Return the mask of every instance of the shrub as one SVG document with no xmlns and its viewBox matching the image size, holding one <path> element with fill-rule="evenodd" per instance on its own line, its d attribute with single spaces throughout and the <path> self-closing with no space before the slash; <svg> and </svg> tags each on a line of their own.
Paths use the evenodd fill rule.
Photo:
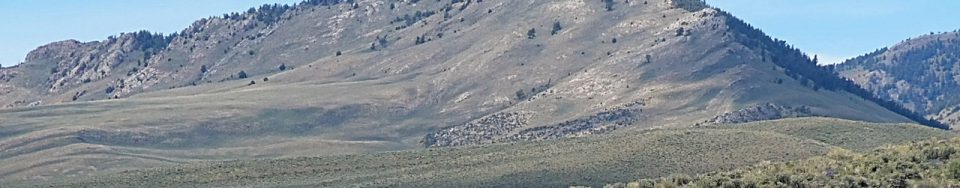
<svg viewBox="0 0 960 188">
<path fill-rule="evenodd" d="M 960 180 L 960 160 L 952 160 L 949 164 L 948 169 L 947 167 L 949 179 L 950 178 L 951 178 L 955 180 Z"/>
<path fill-rule="evenodd" d="M 515 95 L 518 101 L 519 100 L 525 100 L 528 96 L 524 91 L 524 89 L 519 89 L 521 90 L 516 91 Z"/>
<path fill-rule="evenodd" d="M 552 32 L 551 30 L 551 35 L 555 35 L 560 33 L 559 32 L 563 29 L 559 21 L 556 21 L 553 25 Z"/>
<path fill-rule="evenodd" d="M 426 38 L 423 36 L 417 36 L 415 40 L 415 45 L 417 45 L 422 44 L 426 42 Z"/>
<path fill-rule="evenodd" d="M 607 11 L 611 11 L 615 9 L 613 8 L 615 3 L 614 0 L 603 0 L 605 7 L 605 8 Z"/>
<path fill-rule="evenodd" d="M 955 187 L 960 184 L 960 159 L 949 159 L 960 147 L 960 138 L 954 138 L 950 140 L 939 140 L 920 142 L 897 146 L 889 146 L 866 153 L 858 153 L 843 149 L 836 149 L 829 151 L 826 155 L 793 162 L 779 163 L 763 163 L 754 166 L 727 172 L 717 172 L 695 176 L 677 175 L 654 179 L 644 179 L 636 182 L 641 187 Z"/>
<path fill-rule="evenodd" d="M 114 92 L 115 90 L 116 89 L 112 86 L 108 86 L 105 90 L 105 93 L 109 94 Z"/>
</svg>

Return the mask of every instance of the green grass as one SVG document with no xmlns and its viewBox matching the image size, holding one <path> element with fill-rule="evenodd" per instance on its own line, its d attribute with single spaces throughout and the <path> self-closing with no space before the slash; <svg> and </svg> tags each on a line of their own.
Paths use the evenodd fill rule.
<svg viewBox="0 0 960 188">
<path fill-rule="evenodd" d="M 779 163 L 767 163 L 731 171 L 711 173 L 697 176 L 678 175 L 655 179 L 645 179 L 625 184 L 621 183 L 608 185 L 604 187 L 953 187 L 960 186 L 960 155 L 956 152 L 960 151 L 960 138 L 938 139 L 886 147 L 865 153 L 857 153 L 842 149 L 835 149 L 826 155 L 803 160 Z"/>
<path fill-rule="evenodd" d="M 887 144 L 921 140 L 932 137 L 953 137 L 951 133 L 915 125 L 903 124 L 877 124 L 821 118 L 799 118 L 729 126 L 639 131 L 613 135 L 538 142 L 525 142 L 467 147 L 417 150 L 350 155 L 293 158 L 273 160 L 251 160 L 197 163 L 153 169 L 137 170 L 86 177 L 61 179 L 45 182 L 13 182 L 16 186 L 95 186 L 174 187 L 263 186 L 390 187 L 500 187 L 533 186 L 560 187 L 572 185 L 584 185 L 599 186 L 609 182 L 624 182 L 639 178 L 655 178 L 677 173 L 696 174 L 735 169 L 766 161 L 781 162 L 823 155 L 836 148 L 860 149 L 877 147 Z M 841 137 L 856 135 L 856 139 Z"/>
<path fill-rule="evenodd" d="M 814 140 L 827 144 L 857 151 L 869 151 L 885 144 L 894 143 L 900 143 L 933 137 L 940 138 L 946 138 L 955 136 L 951 133 L 933 128 L 921 127 L 917 127 L 912 124 L 880 124 L 846 120 L 829 118 L 795 118 L 781 120 L 756 122 L 730 126 L 721 126 L 727 128 L 745 129 L 759 131 L 768 131 L 775 132 L 792 136 Z"/>
</svg>

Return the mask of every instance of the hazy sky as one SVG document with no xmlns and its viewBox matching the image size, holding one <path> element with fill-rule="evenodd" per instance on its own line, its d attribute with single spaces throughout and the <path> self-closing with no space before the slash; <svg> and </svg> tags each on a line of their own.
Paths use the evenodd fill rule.
<svg viewBox="0 0 960 188">
<path fill-rule="evenodd" d="M 808 53 L 819 55 L 822 63 L 836 62 L 894 44 L 904 39 L 927 33 L 960 29 L 960 11 L 955 11 L 960 5 L 958 0 L 707 0 L 710 4 L 732 13 L 764 31 L 771 36 L 785 40 Z M 83 0 L 79 1 L 47 0 L 0 0 L 0 65 L 10 66 L 22 61 L 27 52 L 46 43 L 68 39 L 75 39 L 83 41 L 101 40 L 111 35 L 144 29 L 156 32 L 168 33 L 180 31 L 195 20 L 228 12 L 240 11 L 266 3 L 292 3 L 300 0 L 165 0 L 161 1 L 121 0 Z"/>
</svg>

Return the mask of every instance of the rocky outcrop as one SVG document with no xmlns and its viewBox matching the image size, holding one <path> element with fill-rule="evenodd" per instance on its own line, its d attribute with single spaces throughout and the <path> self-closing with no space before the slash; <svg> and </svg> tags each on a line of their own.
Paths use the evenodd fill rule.
<svg viewBox="0 0 960 188">
<path fill-rule="evenodd" d="M 639 107 L 643 103 L 634 103 L 634 105 L 630 105 L 601 112 L 594 115 L 563 122 L 555 125 L 539 127 L 524 130 L 519 133 L 500 140 L 501 142 L 506 141 L 525 141 L 544 140 L 569 137 L 578 137 L 607 133 L 620 128 L 628 126 L 635 122 L 640 120 L 640 114 L 642 111 Z"/>
<path fill-rule="evenodd" d="M 530 113 L 518 112 L 500 112 L 465 124 L 451 127 L 429 134 L 423 139 L 423 144 L 428 147 L 460 146 L 461 145 L 472 145 L 492 143 L 501 136 L 509 133 L 514 130 L 525 126 L 530 116 Z"/>
<path fill-rule="evenodd" d="M 705 123 L 718 123 L 722 124 L 733 123 L 743 123 L 757 121 L 769 120 L 787 118 L 816 116 L 807 106 L 786 106 L 770 103 L 757 105 L 726 113 L 714 117 Z"/>
<path fill-rule="evenodd" d="M 163 51 L 173 36 L 166 36 L 142 31 L 133 33 L 124 33 L 102 41 L 84 42 L 73 40 L 68 40 L 56 42 L 39 47 L 27 54 L 24 64 L 0 70 L 0 104 L 5 107 L 9 107 L 77 101 L 78 99 L 87 100 L 114 98 L 110 95 L 92 91 L 101 91 L 113 81 L 122 79 L 139 70 L 147 69 L 149 58 Z"/>
<path fill-rule="evenodd" d="M 640 120 L 641 108 L 645 102 L 634 102 L 606 109 L 596 114 L 567 121 L 558 124 L 522 129 L 527 125 L 526 121 L 530 118 L 531 113 L 520 113 L 516 112 L 508 113 L 502 112 L 476 120 L 466 124 L 447 128 L 425 136 L 422 143 L 427 147 L 441 147 L 471 145 L 505 142 L 544 140 L 568 137 L 577 137 L 610 132 L 619 128 L 626 127 Z"/>
<path fill-rule="evenodd" d="M 240 60 L 265 62 L 248 54 L 259 54 L 264 38 L 273 33 L 280 23 L 285 21 L 284 14 L 289 19 L 288 11 L 309 9 L 317 5 L 326 5 L 340 3 L 332 1 L 309 1 L 301 3 L 301 6 L 267 5 L 241 13 L 226 14 L 221 17 L 214 17 L 198 20 L 189 27 L 180 32 L 171 34 L 161 34 L 142 31 L 120 34 L 101 41 L 82 42 L 75 40 L 65 40 L 44 45 L 30 52 L 26 57 L 23 66 L 11 67 L 9 71 L 0 71 L 0 86 L 15 87 L 21 90 L 27 90 L 32 95 L 27 97 L 0 94 L 0 98 L 8 98 L 0 101 L 3 106 L 14 106 L 41 101 L 45 104 L 53 104 L 62 102 L 99 100 L 125 97 L 144 92 L 206 83 L 208 78 L 218 82 L 233 79 L 234 69 L 246 69 L 251 76 L 269 71 L 258 71 L 253 68 L 217 66 L 226 62 L 236 63 Z M 80 90 L 88 90 L 89 94 L 70 100 Z M 22 78 L 13 78 L 11 73 L 30 74 Z M 263 67 L 276 67 L 276 65 L 263 65 Z M 311 50 L 302 52 L 310 55 Z M 230 71 L 218 71 L 224 69 Z"/>
<path fill-rule="evenodd" d="M 51 93 L 58 93 L 65 89 L 92 82 L 109 77 L 115 74 L 115 69 L 126 63 L 135 63 L 139 66 L 145 66 L 145 62 L 153 54 L 157 53 L 166 47 L 172 37 L 166 37 L 162 35 L 142 31 L 134 33 L 124 33 L 117 37 L 112 37 L 107 40 L 83 43 L 73 40 L 57 42 L 42 46 L 27 55 L 26 62 L 33 63 L 42 63 L 53 64 L 44 89 Z"/>
</svg>

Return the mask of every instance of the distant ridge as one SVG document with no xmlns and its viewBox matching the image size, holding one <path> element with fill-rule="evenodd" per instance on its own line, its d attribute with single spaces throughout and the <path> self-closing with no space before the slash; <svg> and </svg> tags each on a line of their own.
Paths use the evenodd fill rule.
<svg viewBox="0 0 960 188">
<path fill-rule="evenodd" d="M 960 53 L 960 32 L 933 33 L 904 41 L 891 47 L 879 49 L 874 52 L 859 56 L 832 67 L 838 73 L 864 87 L 868 93 L 874 94 L 885 100 L 894 101 L 912 111 L 956 128 L 960 125 L 960 95 L 956 95 L 960 90 Z"/>
</svg>

